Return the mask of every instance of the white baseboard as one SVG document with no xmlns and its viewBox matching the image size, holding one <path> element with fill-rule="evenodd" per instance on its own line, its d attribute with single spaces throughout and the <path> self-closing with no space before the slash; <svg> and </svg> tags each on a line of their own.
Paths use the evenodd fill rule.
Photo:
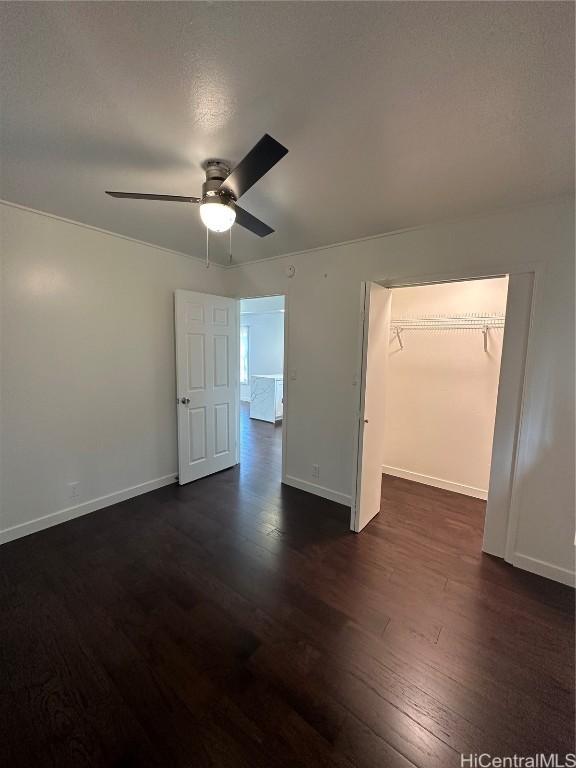
<svg viewBox="0 0 576 768">
<path fill-rule="evenodd" d="M 176 482 L 176 472 L 156 479 L 87 501 L 75 506 L 66 508 L 8 528 L 0 531 L 0 544 L 5 543 L 95 511 Z"/>
<path fill-rule="evenodd" d="M 285 476 L 282 482 L 287 485 L 321 497 L 349 507 L 351 506 L 351 497 L 347 495 L 319 485 L 290 476 Z"/>
<path fill-rule="evenodd" d="M 473 497 L 486 500 L 488 494 L 487 490 L 482 489 L 422 474 L 417 473 L 383 464 L 382 469 L 382 473 L 424 484 Z"/>
<path fill-rule="evenodd" d="M 515 552 L 510 563 L 514 566 L 566 585 L 572 587 L 576 587 L 576 574 L 572 571 L 539 559 L 516 553 Z"/>
</svg>

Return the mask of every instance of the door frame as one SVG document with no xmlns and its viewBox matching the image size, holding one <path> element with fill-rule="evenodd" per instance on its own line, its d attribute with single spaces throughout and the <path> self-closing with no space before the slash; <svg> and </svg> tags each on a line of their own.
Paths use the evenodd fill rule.
<svg viewBox="0 0 576 768">
<path fill-rule="evenodd" d="M 266 293 L 247 296 L 237 296 L 237 323 L 238 347 L 237 370 L 239 372 L 240 364 L 240 301 L 261 298 L 269 298 L 282 296 L 284 299 L 284 322 L 283 333 L 284 339 L 283 362 L 283 407 L 282 430 L 282 450 L 281 473 L 281 483 L 285 484 L 286 472 L 287 421 L 288 405 L 289 398 L 288 393 L 288 355 L 289 303 L 288 294 L 284 293 Z M 237 463 L 240 462 L 240 384 L 238 387 L 238 420 Z"/>
<path fill-rule="evenodd" d="M 508 377 L 518 376 L 520 382 L 516 411 L 514 416 L 498 407 L 502 390 L 502 366 L 500 373 L 494 434 L 501 422 L 508 421 L 514 433 L 510 442 L 509 465 L 511 469 L 509 484 L 510 492 L 503 513 L 506 519 L 505 524 L 501 526 L 504 533 L 501 540 L 489 545 L 484 539 L 482 551 L 504 558 L 508 562 L 516 566 L 515 548 L 520 511 L 520 479 L 527 469 L 525 411 L 525 404 L 527 392 L 526 382 L 534 366 L 534 334 L 532 330 L 534 311 L 541 289 L 544 266 L 541 262 L 528 262 L 523 264 L 501 264 L 464 268 L 450 271 L 415 275 L 410 273 L 390 275 L 361 282 L 361 299 L 356 376 L 358 388 L 354 401 L 354 431 L 352 465 L 353 475 L 350 529 L 355 531 L 359 462 L 359 416 L 363 393 L 364 372 L 363 368 L 364 360 L 363 348 L 365 331 L 364 300 L 367 285 L 372 281 L 389 288 L 413 287 L 451 282 L 459 282 L 508 276 L 510 280 L 519 275 L 528 276 L 531 289 L 517 309 L 519 323 L 522 329 L 525 349 L 520 361 L 514 369 L 508 371 Z M 492 472 L 488 491 L 487 506 L 491 496 Z M 508 321 L 508 305 L 504 333 L 505 340 Z M 522 311 L 524 319 L 519 318 Z"/>
</svg>

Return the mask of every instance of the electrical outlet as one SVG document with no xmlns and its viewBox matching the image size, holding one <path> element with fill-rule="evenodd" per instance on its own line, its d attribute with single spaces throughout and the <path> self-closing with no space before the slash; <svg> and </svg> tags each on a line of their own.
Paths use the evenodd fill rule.
<svg viewBox="0 0 576 768">
<path fill-rule="evenodd" d="M 78 499 L 80 496 L 80 484 L 77 480 L 76 482 L 72 482 L 68 484 L 68 497 L 71 499 Z"/>
<path fill-rule="evenodd" d="M 312 478 L 315 479 L 319 479 L 320 475 L 319 466 L 318 464 L 313 464 L 312 467 Z"/>
</svg>

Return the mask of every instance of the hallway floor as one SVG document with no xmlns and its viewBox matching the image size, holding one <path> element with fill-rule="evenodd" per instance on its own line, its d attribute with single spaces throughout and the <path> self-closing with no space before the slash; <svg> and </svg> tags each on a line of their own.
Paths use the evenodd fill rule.
<svg viewBox="0 0 576 768">
<path fill-rule="evenodd" d="M 14 768 L 153 767 L 157 768 L 327 766 L 378 768 L 421 766 L 443 768 L 460 765 L 460 753 L 483 752 L 500 755 L 574 751 L 574 607 L 572 590 L 518 570 L 480 553 L 484 502 L 390 477 L 383 478 L 382 512 L 360 536 L 349 532 L 346 508 L 280 484 L 281 429 L 243 417 L 242 465 L 186 486 L 170 486 L 3 546 L 0 559 L 0 724 L 0 764 Z"/>
<path fill-rule="evenodd" d="M 264 477 L 272 485 L 281 483 L 282 446 L 282 421 L 275 424 L 249 418 L 249 403 L 242 401 L 240 409 L 240 469 L 242 480 L 246 482 L 256 482 Z"/>
</svg>

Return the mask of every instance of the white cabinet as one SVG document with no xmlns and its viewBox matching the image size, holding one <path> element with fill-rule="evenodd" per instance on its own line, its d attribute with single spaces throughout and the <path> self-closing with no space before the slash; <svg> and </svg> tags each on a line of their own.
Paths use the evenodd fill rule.
<svg viewBox="0 0 576 768">
<path fill-rule="evenodd" d="M 280 373 L 275 375 L 253 375 L 251 378 L 251 387 L 250 418 L 266 421 L 273 423 L 283 418 L 283 377 Z"/>
</svg>

